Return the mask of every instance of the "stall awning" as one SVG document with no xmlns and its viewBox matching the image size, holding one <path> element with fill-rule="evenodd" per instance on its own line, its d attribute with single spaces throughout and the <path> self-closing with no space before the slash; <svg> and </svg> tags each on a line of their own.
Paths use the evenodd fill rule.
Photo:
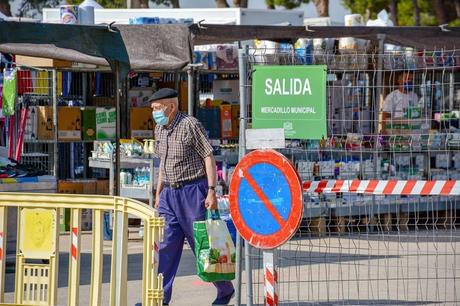
<svg viewBox="0 0 460 306">
<path fill-rule="evenodd" d="M 414 47 L 422 49 L 451 49 L 458 48 L 460 44 L 460 27 L 371 27 L 359 26 L 355 27 L 335 26 L 312 26 L 308 28 L 299 26 L 255 26 L 233 25 L 193 25 L 191 28 L 193 44 L 198 45 L 227 43 L 254 39 L 280 41 L 294 41 L 300 38 L 329 38 L 352 37 L 370 40 L 377 40 L 377 34 L 385 34 L 385 42 L 403 46 Z"/>
<path fill-rule="evenodd" d="M 75 25 L 51 24 L 1 21 L 0 26 L 0 52 L 39 57 L 51 58 L 98 65 L 109 65 L 114 69 L 115 62 L 120 62 L 120 69 L 126 73 L 131 69 L 141 71 L 155 70 L 172 71 L 181 69 L 187 65 L 191 59 L 192 50 L 189 27 L 185 25 L 122 25 L 109 27 L 108 25 L 85 26 Z"/>
</svg>

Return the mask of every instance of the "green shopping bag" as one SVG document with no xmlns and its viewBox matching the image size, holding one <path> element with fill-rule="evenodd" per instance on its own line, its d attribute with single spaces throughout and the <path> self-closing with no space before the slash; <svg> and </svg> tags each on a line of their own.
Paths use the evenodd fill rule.
<svg viewBox="0 0 460 306">
<path fill-rule="evenodd" d="M 221 220 L 217 211 L 213 213 L 208 209 L 206 215 L 206 220 L 202 221 L 196 221 L 193 226 L 194 232 L 195 250 L 198 276 L 204 281 L 208 282 L 223 281 L 229 281 L 235 279 L 235 264 L 236 254 L 234 244 L 227 227 L 225 221 Z M 212 219 L 212 213 L 215 216 Z"/>
</svg>

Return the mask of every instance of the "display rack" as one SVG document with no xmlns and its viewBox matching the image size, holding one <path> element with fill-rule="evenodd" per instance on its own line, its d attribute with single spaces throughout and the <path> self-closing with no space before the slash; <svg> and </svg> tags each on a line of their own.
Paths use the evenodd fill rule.
<svg viewBox="0 0 460 306">
<path fill-rule="evenodd" d="M 148 165 L 150 172 L 150 183 L 142 186 L 129 186 L 120 184 L 120 196 L 141 200 L 148 200 L 150 206 L 153 206 L 154 202 L 155 162 L 158 159 L 150 158 L 122 158 L 120 162 L 121 168 L 128 169 L 132 169 L 137 167 L 140 165 Z M 114 195 L 115 177 L 115 161 L 107 159 L 96 159 L 89 157 L 89 167 L 96 168 L 108 169 L 109 173 L 110 195 Z"/>
</svg>

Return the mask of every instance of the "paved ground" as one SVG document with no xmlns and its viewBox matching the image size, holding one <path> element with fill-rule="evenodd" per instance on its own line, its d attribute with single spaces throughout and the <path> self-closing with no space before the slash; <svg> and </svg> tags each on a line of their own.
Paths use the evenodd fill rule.
<svg viewBox="0 0 460 306">
<path fill-rule="evenodd" d="M 460 235 L 455 231 L 438 231 L 388 235 L 335 236 L 319 238 L 303 239 L 296 238 L 287 243 L 280 254 L 279 286 L 280 298 L 284 305 L 367 305 L 371 304 L 412 305 L 453 305 L 460 304 Z M 209 305 L 215 296 L 214 286 L 199 280 L 195 273 L 195 263 L 190 249 L 186 247 L 175 284 L 172 305 Z M 142 243 L 138 240 L 131 240 L 129 244 L 128 270 L 129 274 L 128 292 L 129 306 L 133 305 L 140 300 L 142 252 Z M 90 274 L 90 258 L 91 235 L 83 235 L 83 245 L 81 283 L 81 305 L 88 305 Z M 61 249 L 59 287 L 59 305 L 65 305 L 67 293 L 66 271 L 68 267 L 68 254 L 63 251 L 68 249 L 69 237 L 62 235 L 60 245 Z M 263 300 L 262 274 L 260 252 L 253 252 L 253 265 L 254 301 L 260 305 Z M 104 260 L 104 305 L 108 305 L 108 290 L 110 259 L 110 243 L 105 243 Z M 6 297 L 7 301 L 12 301 L 13 295 L 14 274 L 6 274 L 7 293 Z"/>
</svg>

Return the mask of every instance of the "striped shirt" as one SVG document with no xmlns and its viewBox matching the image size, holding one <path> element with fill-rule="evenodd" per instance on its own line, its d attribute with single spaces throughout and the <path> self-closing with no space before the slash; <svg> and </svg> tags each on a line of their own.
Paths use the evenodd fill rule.
<svg viewBox="0 0 460 306">
<path fill-rule="evenodd" d="M 155 128 L 155 137 L 156 143 L 155 150 L 155 154 L 160 157 L 161 165 L 161 173 L 164 181 L 170 183 L 175 183 L 197 179 L 206 175 L 204 159 L 212 153 L 213 149 L 200 122 L 194 117 L 178 112 L 172 122 L 167 127 L 158 125 Z"/>
</svg>

